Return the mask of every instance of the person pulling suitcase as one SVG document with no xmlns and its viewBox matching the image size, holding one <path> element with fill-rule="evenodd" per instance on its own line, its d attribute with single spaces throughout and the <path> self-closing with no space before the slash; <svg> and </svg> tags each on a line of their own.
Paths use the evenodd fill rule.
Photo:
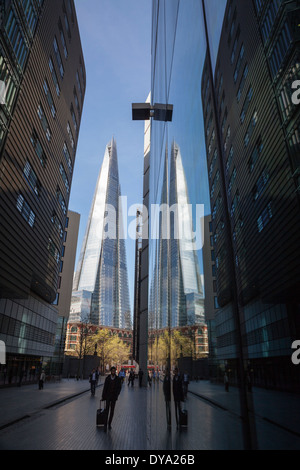
<svg viewBox="0 0 300 470">
<path fill-rule="evenodd" d="M 181 402 L 184 401 L 184 397 L 183 384 L 181 376 L 179 374 L 178 368 L 175 368 L 174 372 L 173 383 L 173 393 L 175 408 L 175 413 L 177 429 L 181 424 L 181 416 L 182 412 L 181 407 Z"/>
<path fill-rule="evenodd" d="M 116 367 L 112 366 L 111 369 L 111 373 L 105 380 L 102 396 L 102 401 L 106 401 L 106 419 L 104 427 L 104 431 L 106 432 L 107 428 L 111 429 L 112 420 L 114 415 L 115 405 L 121 390 L 122 385 L 121 380 L 116 374 Z"/>
</svg>

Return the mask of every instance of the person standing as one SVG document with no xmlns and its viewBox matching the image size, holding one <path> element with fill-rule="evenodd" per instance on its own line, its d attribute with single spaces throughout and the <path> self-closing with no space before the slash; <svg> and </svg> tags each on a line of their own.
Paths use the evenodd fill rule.
<svg viewBox="0 0 300 470">
<path fill-rule="evenodd" d="M 94 368 L 91 373 L 89 377 L 89 379 L 91 386 L 91 393 L 94 397 L 95 393 L 96 386 L 97 380 L 97 373 L 95 369 L 96 368 Z"/>
<path fill-rule="evenodd" d="M 175 406 L 175 413 L 177 429 L 180 424 L 181 403 L 184 399 L 183 384 L 181 376 L 179 374 L 178 368 L 175 368 L 174 372 L 173 383 L 173 394 Z"/>
<path fill-rule="evenodd" d="M 165 376 L 163 382 L 163 390 L 165 399 L 166 409 L 167 427 L 170 428 L 171 426 L 171 410 L 170 406 L 171 396 L 171 387 L 170 374 L 168 369 L 166 369 Z"/>
<path fill-rule="evenodd" d="M 114 415 L 115 405 L 119 395 L 122 387 L 121 380 L 116 374 L 116 369 L 113 365 L 111 368 L 111 374 L 106 377 L 104 385 L 102 396 L 102 401 L 106 401 L 106 421 L 104 427 L 104 431 L 108 430 L 107 429 L 107 424 L 109 429 L 111 429 L 112 420 Z"/>
<path fill-rule="evenodd" d="M 128 387 L 131 382 L 131 385 L 133 388 L 134 384 L 135 375 L 133 371 L 133 370 L 130 370 L 128 382 Z"/>
<path fill-rule="evenodd" d="M 43 387 L 45 380 L 45 373 L 43 368 L 42 371 L 40 375 L 39 382 L 39 390 L 42 390 L 43 388 Z"/>
</svg>

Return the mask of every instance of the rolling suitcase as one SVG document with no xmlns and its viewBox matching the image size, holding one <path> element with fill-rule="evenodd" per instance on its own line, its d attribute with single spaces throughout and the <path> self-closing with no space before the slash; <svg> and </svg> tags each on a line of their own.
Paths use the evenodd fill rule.
<svg viewBox="0 0 300 470">
<path fill-rule="evenodd" d="M 106 424 L 106 420 L 107 414 L 106 407 L 101 407 L 101 405 L 102 401 L 100 401 L 100 407 L 101 408 L 97 409 L 96 420 L 96 425 L 99 426 L 103 426 Z"/>
<path fill-rule="evenodd" d="M 186 410 L 181 410 L 180 413 L 179 421 L 180 426 L 182 426 L 187 427 L 188 423 L 188 411 Z"/>
</svg>

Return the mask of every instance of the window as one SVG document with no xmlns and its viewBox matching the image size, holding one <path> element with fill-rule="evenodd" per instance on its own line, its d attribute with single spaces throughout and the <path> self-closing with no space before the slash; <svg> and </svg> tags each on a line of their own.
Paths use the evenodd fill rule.
<svg viewBox="0 0 300 470">
<path fill-rule="evenodd" d="M 31 228 L 33 228 L 35 221 L 35 215 L 33 211 L 31 209 L 29 205 L 21 194 L 19 194 L 17 199 L 17 203 L 16 206 L 18 210 L 22 215 Z"/>
<path fill-rule="evenodd" d="M 255 201 L 260 197 L 263 192 L 269 181 L 269 174 L 267 170 L 265 169 L 264 169 L 257 182 L 252 191 L 253 196 L 253 200 Z"/>
<path fill-rule="evenodd" d="M 216 244 L 220 236 L 224 229 L 225 225 L 223 220 L 221 219 L 216 228 L 214 235 L 214 243 Z"/>
<path fill-rule="evenodd" d="M 41 144 L 38 138 L 37 134 L 35 130 L 34 129 L 31 138 L 31 142 L 39 159 L 42 166 L 45 167 L 46 165 L 46 156 L 44 152 Z"/>
<path fill-rule="evenodd" d="M 272 203 L 270 202 L 264 210 L 260 216 L 257 220 L 257 222 L 258 232 L 261 233 L 268 224 L 272 218 L 273 216 L 272 207 Z"/>
<path fill-rule="evenodd" d="M 214 308 L 216 309 L 220 309 L 220 307 L 218 303 L 218 299 L 215 295 L 214 300 Z"/>
<path fill-rule="evenodd" d="M 260 15 L 265 4 L 266 0 L 255 0 L 255 1 L 256 8 L 258 15 Z"/>
<path fill-rule="evenodd" d="M 71 106 L 70 110 L 74 126 L 74 128 L 77 135 L 78 132 L 78 126 L 77 121 L 74 110 L 72 103 Z"/>
<path fill-rule="evenodd" d="M 228 113 L 227 106 L 225 109 L 224 118 L 223 116 L 222 126 L 221 131 L 222 129 L 222 134 L 224 134 L 226 122 L 227 122 Z"/>
<path fill-rule="evenodd" d="M 71 38 L 71 34 L 68 18 L 66 13 L 64 13 L 64 20 L 66 29 L 68 36 L 69 40 Z"/>
<path fill-rule="evenodd" d="M 255 111 L 252 117 L 246 133 L 245 135 L 244 142 L 245 147 L 247 147 L 248 146 L 252 135 L 254 130 L 257 123 L 258 117 L 257 111 Z"/>
<path fill-rule="evenodd" d="M 71 145 L 73 150 L 74 150 L 75 144 L 73 136 L 70 125 L 69 121 L 67 124 L 67 130 L 70 140 Z"/>
<path fill-rule="evenodd" d="M 232 51 L 231 58 L 231 64 L 232 66 L 234 62 L 237 49 L 237 47 L 240 35 L 240 27 L 239 25 L 237 32 L 235 40 Z"/>
<path fill-rule="evenodd" d="M 276 43 L 275 44 L 272 52 L 270 58 L 270 63 L 273 79 L 277 74 L 285 58 L 289 48 L 291 44 L 292 38 L 287 21 L 282 28 Z"/>
<path fill-rule="evenodd" d="M 67 164 L 69 169 L 69 172 L 72 173 L 72 162 L 68 148 L 66 143 L 65 141 L 63 148 L 63 153 Z"/>
<path fill-rule="evenodd" d="M 61 175 L 66 188 L 67 193 L 68 195 L 70 191 L 70 187 L 68 179 L 66 174 L 62 163 L 60 165 L 60 173 Z"/>
<path fill-rule="evenodd" d="M 240 195 L 238 189 L 235 195 L 234 199 L 231 206 L 231 217 L 233 217 L 239 204 L 240 200 Z"/>
<path fill-rule="evenodd" d="M 233 146 L 231 146 L 228 157 L 226 164 L 226 175 L 227 175 L 232 163 L 234 154 L 234 150 Z"/>
<path fill-rule="evenodd" d="M 249 161 L 248 164 L 249 172 L 252 173 L 252 171 L 253 171 L 261 153 L 263 149 L 263 145 L 261 137 L 259 137 L 256 144 Z"/>
<path fill-rule="evenodd" d="M 49 66 L 52 77 L 55 87 L 57 95 L 58 96 L 60 96 L 60 88 L 59 86 L 57 77 L 51 57 L 49 59 Z"/>
<path fill-rule="evenodd" d="M 8 16 L 5 26 L 6 33 L 10 42 L 19 65 L 23 70 L 28 53 L 28 48 L 25 41 L 23 32 L 20 26 L 20 22 L 17 19 L 14 13 L 13 9 L 11 9 Z"/>
<path fill-rule="evenodd" d="M 76 78 L 77 84 L 81 99 L 82 101 L 83 97 L 82 90 L 80 81 L 78 71 L 76 73 Z"/>
<path fill-rule="evenodd" d="M 50 142 L 51 138 L 51 131 L 50 131 L 48 122 L 45 116 L 44 111 L 41 105 L 39 105 L 37 110 L 39 118 L 40 118 L 42 126 L 45 132 L 47 140 Z"/>
<path fill-rule="evenodd" d="M 268 40 L 274 24 L 277 14 L 282 2 L 282 0 L 271 0 L 270 5 L 267 11 L 266 12 L 262 25 L 262 33 L 264 42 L 265 44 Z"/>
<path fill-rule="evenodd" d="M 210 156 L 213 146 L 213 145 L 215 138 L 215 131 L 213 130 L 210 140 L 208 148 L 208 153 Z"/>
<path fill-rule="evenodd" d="M 231 134 L 231 129 L 229 125 L 227 131 L 227 132 L 224 144 L 224 152 L 226 152 L 228 147 L 229 141 Z"/>
<path fill-rule="evenodd" d="M 239 104 L 244 87 L 246 79 L 247 78 L 249 69 L 248 64 L 246 64 L 244 69 L 237 94 L 237 101 Z"/>
<path fill-rule="evenodd" d="M 74 15 L 72 6 L 71 1 L 72 0 L 67 0 L 67 4 L 69 13 L 70 14 L 72 23 L 74 23 Z"/>
<path fill-rule="evenodd" d="M 236 178 L 237 174 L 237 171 L 235 166 L 234 168 L 229 181 L 228 192 L 229 196 L 231 194 L 232 188 Z"/>
<path fill-rule="evenodd" d="M 34 34 L 37 22 L 37 17 L 36 10 L 33 4 L 33 0 L 23 0 L 22 3 L 26 20 L 27 21 L 27 25 L 32 37 Z"/>
<path fill-rule="evenodd" d="M 32 168 L 28 160 L 27 162 L 26 160 L 25 165 L 23 171 L 24 174 L 31 187 L 37 196 L 39 196 L 41 186 L 39 182 L 36 174 Z"/>
<path fill-rule="evenodd" d="M 54 211 L 51 218 L 51 221 L 53 224 L 59 235 L 62 240 L 64 232 L 64 231 L 62 227 L 61 223 L 58 217 Z"/>
<path fill-rule="evenodd" d="M 214 208 L 213 206 L 212 216 L 212 220 L 215 220 L 217 214 L 220 207 L 222 203 L 222 198 L 220 192 L 215 203 Z"/>
<path fill-rule="evenodd" d="M 240 215 L 235 225 L 233 233 L 233 240 L 236 242 L 239 236 L 244 225 L 243 217 L 241 216 Z"/>
<path fill-rule="evenodd" d="M 49 237 L 48 241 L 48 245 L 47 248 L 52 257 L 53 257 L 58 265 L 60 257 L 59 251 L 55 245 L 52 239 Z"/>
<path fill-rule="evenodd" d="M 232 22 L 229 34 L 228 40 L 228 44 L 230 44 L 231 41 L 234 33 L 236 22 L 237 10 L 235 9 Z"/>
<path fill-rule="evenodd" d="M 240 51 L 238 60 L 236 66 L 234 74 L 234 83 L 236 83 L 241 67 L 245 51 L 244 44 L 242 44 Z"/>
<path fill-rule="evenodd" d="M 80 115 L 80 108 L 78 99 L 77 94 L 75 89 L 74 87 L 73 93 L 75 104 L 78 112 Z"/>
<path fill-rule="evenodd" d="M 64 214 L 65 216 L 67 212 L 66 202 L 65 204 L 65 202 L 61 192 L 59 188 L 57 186 L 56 197 L 58 202 Z"/>
<path fill-rule="evenodd" d="M 247 96 L 244 103 L 240 117 L 241 124 L 243 124 L 244 121 L 251 101 L 253 96 L 253 90 L 251 85 L 248 91 Z"/>
<path fill-rule="evenodd" d="M 15 97 L 16 96 L 17 86 L 16 81 L 13 75 L 13 72 L 8 62 L 0 45 L 0 79 L 4 84 L 5 89 L 4 92 L 4 96 L 1 97 L 3 102 L 2 104 L 6 106 L 6 109 L 10 112 L 13 106 Z"/>
<path fill-rule="evenodd" d="M 44 82 L 43 86 L 45 94 L 47 98 L 47 99 L 52 115 L 54 119 L 56 115 L 56 111 L 53 100 L 51 93 L 49 89 L 48 84 L 46 80 L 44 80 Z"/>
<path fill-rule="evenodd" d="M 213 199 L 214 193 L 218 182 L 220 177 L 220 173 L 219 170 L 217 170 L 214 180 L 212 184 L 210 195 L 211 199 Z"/>
<path fill-rule="evenodd" d="M 211 179 L 217 160 L 218 156 L 218 150 L 216 149 L 214 153 L 212 161 L 210 165 L 209 172 L 209 179 Z"/>
<path fill-rule="evenodd" d="M 61 77 L 63 80 L 64 74 L 64 69 L 62 63 L 61 56 L 59 50 L 58 44 L 55 36 L 53 43 L 54 52 Z"/>
<path fill-rule="evenodd" d="M 67 48 L 64 34 L 61 22 L 59 19 L 59 29 L 61 41 L 64 53 L 65 58 L 67 61 L 68 56 L 68 52 Z"/>
</svg>

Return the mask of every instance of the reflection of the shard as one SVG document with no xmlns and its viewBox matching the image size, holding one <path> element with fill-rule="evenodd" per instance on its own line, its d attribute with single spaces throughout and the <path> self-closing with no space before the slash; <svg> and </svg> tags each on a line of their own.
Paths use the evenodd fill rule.
<svg viewBox="0 0 300 470">
<path fill-rule="evenodd" d="M 164 170 L 161 191 L 161 210 L 157 219 L 151 222 L 156 225 L 156 230 L 159 235 L 158 239 L 152 240 L 152 252 L 154 257 L 150 271 L 149 314 L 148 327 L 149 331 L 148 356 L 149 364 L 163 371 L 167 366 L 167 357 L 171 357 L 170 366 L 174 368 L 179 358 L 186 357 L 193 359 L 201 358 L 198 354 L 198 344 L 204 345 L 201 357 L 208 355 L 207 327 L 205 323 L 203 291 L 199 269 L 199 263 L 193 229 L 192 211 L 179 209 L 190 207 L 187 184 L 179 146 L 174 141 L 169 155 L 166 147 Z M 178 232 L 180 226 L 185 229 Z M 170 166 L 170 177 L 167 175 Z M 166 238 L 165 233 L 171 235 Z M 170 210 L 162 210 L 166 207 Z"/>
</svg>

